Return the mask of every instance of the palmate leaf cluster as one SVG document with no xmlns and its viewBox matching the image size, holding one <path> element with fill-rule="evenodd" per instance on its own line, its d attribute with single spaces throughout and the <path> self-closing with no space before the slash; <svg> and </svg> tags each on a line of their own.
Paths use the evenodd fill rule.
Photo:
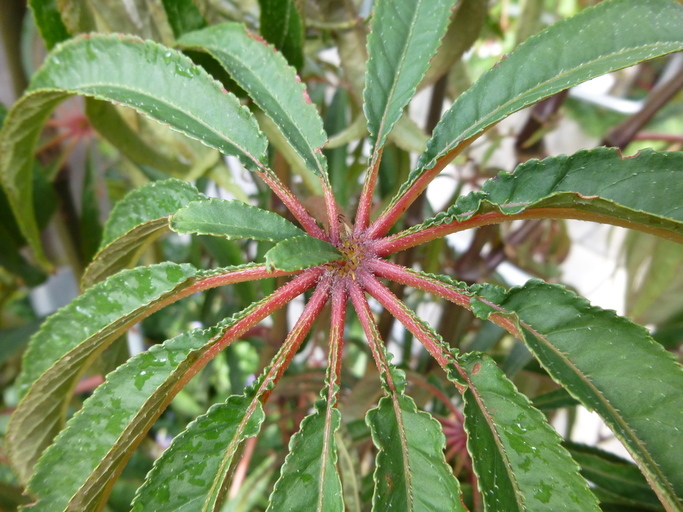
<svg viewBox="0 0 683 512">
<path fill-rule="evenodd" d="M 0 134 L 0 179 L 18 228 L 45 271 L 52 265 L 43 251 L 33 198 L 34 153 L 40 133 L 57 104 L 74 95 L 87 97 L 91 111 L 104 103 L 128 107 L 238 161 L 265 183 L 288 214 L 284 215 L 238 201 L 209 198 L 185 180 L 165 179 L 137 188 L 116 204 L 105 226 L 99 247 L 82 277 L 83 294 L 44 322 L 27 347 L 16 386 L 21 399 L 7 428 L 7 454 L 30 499 L 30 511 L 104 510 L 116 478 L 170 402 L 215 358 L 297 297 L 306 294 L 304 310 L 249 387 L 196 417 L 171 443 L 134 494 L 133 511 L 222 510 L 241 456 L 263 434 L 268 400 L 314 327 L 324 333 L 325 377 L 318 398 L 291 438 L 276 479 L 266 464 L 253 472 L 274 480 L 266 510 L 362 510 L 346 437 L 350 430 L 340 409 L 349 324 L 356 321 L 382 390 L 365 417 L 365 437 L 372 439 L 374 460 L 367 501 L 371 510 L 467 510 L 466 503 L 485 511 L 597 511 L 613 503 L 640 509 L 683 511 L 683 371 L 678 361 L 637 324 L 592 305 L 564 287 L 536 280 L 510 290 L 490 284 L 471 285 L 401 264 L 392 255 L 459 231 L 511 220 L 577 218 L 628 227 L 678 242 L 683 241 L 683 153 L 646 150 L 629 159 L 608 147 L 527 162 L 495 178 L 428 219 L 402 231 L 393 227 L 446 165 L 489 128 L 512 113 L 587 80 L 636 63 L 683 49 L 683 6 L 672 0 L 607 0 L 528 39 L 456 100 L 436 125 L 416 165 L 389 201 L 376 202 L 384 153 L 393 131 L 410 129 L 403 112 L 432 66 L 442 66 L 441 41 L 449 41 L 449 17 L 465 5 L 451 0 L 376 0 L 370 22 L 363 89 L 357 92 L 371 148 L 354 218 L 345 218 L 328 171 L 333 163 L 323 122 L 295 70 L 302 67 L 302 28 L 294 2 L 261 1 L 263 12 L 274 12 L 287 22 L 263 25 L 264 34 L 284 35 L 276 49 L 236 21 L 209 25 L 192 2 L 165 2 L 171 33 L 147 34 L 169 44 L 118 34 L 89 34 L 67 39 L 78 23 L 71 17 L 61 26 L 50 3 L 33 2 L 37 21 L 51 52 L 4 120 Z M 459 306 L 499 326 L 525 344 L 545 374 L 563 389 L 563 399 L 597 412 L 632 456 L 635 465 L 565 442 L 490 356 L 480 352 L 458 353 L 384 283 L 395 282 Z M 278 277 L 278 287 L 217 323 L 181 333 L 118 365 L 66 423 L 74 388 L 91 364 L 132 326 L 172 303 L 203 291 Z M 461 398 L 462 408 L 451 411 L 463 430 L 477 490 L 467 492 L 446 455 L 446 427 L 407 393 L 411 373 L 393 364 L 368 297 L 383 307 L 425 348 Z M 255 261 L 205 270 L 171 261 L 136 267 L 149 244 L 166 232 L 231 240 L 248 239 L 271 244 Z M 302 169 L 302 180 L 315 183 L 323 206 L 315 211 L 288 187 L 269 156 L 269 141 Z M 630 495 L 604 475 L 612 471 L 641 492 Z M 213 77 L 224 72 L 243 101 Z M 212 59 L 206 70 L 181 51 Z M 142 148 L 148 162 L 167 158 Z"/>
</svg>

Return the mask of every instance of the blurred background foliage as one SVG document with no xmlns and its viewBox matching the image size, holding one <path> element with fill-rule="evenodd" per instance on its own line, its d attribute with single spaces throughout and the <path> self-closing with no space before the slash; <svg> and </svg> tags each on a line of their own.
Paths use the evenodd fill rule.
<svg viewBox="0 0 683 512">
<path fill-rule="evenodd" d="M 43 134 L 34 166 L 34 205 L 54 272 L 49 276 L 34 263 L 0 190 L 0 435 L 17 401 L 13 385 L 27 341 L 46 316 L 79 293 L 81 276 L 96 252 L 110 208 L 130 190 L 152 181 L 173 177 L 192 182 L 206 195 L 234 198 L 287 214 L 265 186 L 243 171 L 235 161 L 127 109 L 92 100 L 71 99 L 58 108 Z M 298 71 L 325 122 L 330 141 L 325 151 L 336 196 L 348 214 L 354 210 L 368 156 L 367 132 L 360 107 L 366 56 L 365 41 L 373 0 L 28 0 L 0 0 L 3 50 L 0 123 L 50 48 L 63 40 L 90 31 L 131 33 L 171 46 L 182 33 L 225 21 L 240 21 L 278 48 Z M 397 230 L 449 205 L 457 196 L 478 188 L 484 180 L 523 161 L 605 144 L 619 147 L 628 156 L 647 146 L 660 150 L 683 149 L 683 55 L 676 54 L 609 75 L 544 100 L 489 131 L 454 162 L 407 213 Z M 525 39 L 559 19 L 569 16 L 599 0 L 461 0 L 452 16 L 451 25 L 415 100 L 390 136 L 380 171 L 380 197 L 385 202 L 398 190 L 444 109 L 482 73 Z M 486 280 L 509 286 L 534 276 L 562 283 L 565 262 L 576 244 L 570 224 L 555 220 L 534 220 L 479 229 L 473 236 L 442 240 L 398 254 L 399 263 L 473 283 Z M 115 487 L 108 507 L 111 512 L 127 511 L 136 487 L 172 437 L 211 405 L 241 391 L 272 356 L 286 334 L 291 311 L 283 310 L 222 352 L 177 396 L 133 457 Z M 322 388 L 325 332 L 314 331 L 268 404 L 266 426 L 259 437 L 248 441 L 224 511 L 264 510 L 289 440 Z M 607 241 L 620 257 L 609 264 L 623 274 L 623 312 L 651 329 L 656 339 L 680 357 L 683 338 L 683 247 L 639 233 L 616 233 Z M 570 439 L 576 416 L 575 402 L 552 382 L 522 346 L 493 324 L 484 324 L 453 304 L 444 304 L 411 289 L 396 286 L 392 290 L 428 319 L 451 346 L 487 351 L 497 359 L 508 376 L 551 417 L 562 415 L 561 433 Z M 363 415 L 381 393 L 358 320 L 350 315 L 346 333 L 348 341 L 341 406 L 345 420 L 340 437 L 340 467 L 349 510 L 367 510 L 372 492 L 372 445 Z M 108 372 L 133 354 L 190 327 L 212 324 L 268 293 L 276 283 L 264 281 L 223 288 L 188 298 L 149 317 L 103 354 L 80 385 L 71 405 L 74 412 Z M 474 508 L 473 480 L 454 388 L 446 385 L 434 362 L 407 333 L 395 327 L 392 316 L 380 312 L 380 329 L 398 363 L 407 370 L 413 398 L 441 421 L 448 441 L 447 454 Z M 168 260 L 206 267 L 240 264 L 267 251 L 267 244 L 169 235 L 144 247 L 138 264 Z M 643 480 L 628 462 L 598 450 L 571 444 L 570 449 L 598 490 L 605 510 L 658 510 L 648 493 L 636 498 L 627 493 Z M 318 183 L 273 127 L 208 54 L 187 53 L 254 110 L 271 143 L 271 166 L 313 212 L 324 212 Z M 0 448 L 0 510 L 15 510 L 24 499 Z M 622 483 L 598 477 L 605 472 L 620 476 Z"/>
</svg>

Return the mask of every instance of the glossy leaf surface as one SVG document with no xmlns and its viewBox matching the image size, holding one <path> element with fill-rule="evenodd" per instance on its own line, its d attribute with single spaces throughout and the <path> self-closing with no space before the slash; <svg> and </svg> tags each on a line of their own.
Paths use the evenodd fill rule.
<svg viewBox="0 0 683 512">
<path fill-rule="evenodd" d="M 377 408 L 367 412 L 366 421 L 371 429 L 373 441 L 379 450 L 376 461 L 377 467 L 375 471 L 375 489 L 373 499 L 373 510 L 421 511 L 434 510 L 464 511 L 460 498 L 459 486 L 444 458 L 445 438 L 438 422 L 425 412 L 418 411 L 412 398 L 399 394 L 381 398 Z"/>
<path fill-rule="evenodd" d="M 208 200 L 192 202 L 173 215 L 170 220 L 170 228 L 179 233 L 191 233 L 221 236 L 230 239 L 250 238 L 255 240 L 279 242 L 285 239 L 305 235 L 305 233 L 276 213 L 265 210 L 234 200 L 230 201 L 221 199 L 212 198 Z"/>
<path fill-rule="evenodd" d="M 281 470 L 280 476 L 270 497 L 268 512 L 275 512 L 283 510 L 304 510 L 314 512 L 344 512 L 341 481 L 337 468 L 337 449 L 334 435 L 341 423 L 341 414 L 339 410 L 327 404 L 327 400 L 319 400 L 315 407 L 315 412 L 302 421 L 300 430 L 291 439 L 289 445 L 289 453 Z"/>
<path fill-rule="evenodd" d="M 422 172 L 435 166 L 438 160 L 457 148 L 461 144 L 517 110 L 584 81 L 656 56 L 683 49 L 683 6 L 672 0 L 609 0 L 583 11 L 571 18 L 557 23 L 522 44 L 496 66 L 482 76 L 468 91 L 460 96 L 439 122 L 425 152 L 404 188 L 413 183 Z"/>
<path fill-rule="evenodd" d="M 97 510 L 108 493 L 108 482 L 130 455 L 130 451 L 145 434 L 173 396 L 172 391 L 188 369 L 210 345 L 210 341 L 219 333 L 218 329 L 189 331 L 137 355 L 108 376 L 106 382 L 97 388 L 78 413 L 68 422 L 67 427 L 57 438 L 37 464 L 27 490 L 38 499 L 38 504 L 29 510 L 51 512 L 70 510 Z"/>
<path fill-rule="evenodd" d="M 472 354 L 463 358 L 463 365 L 468 375 L 468 388 L 465 394 L 465 428 L 468 433 L 468 448 L 471 454 L 485 506 L 485 510 L 499 512 L 543 511 L 552 512 L 563 510 L 581 512 L 600 510 L 596 499 L 589 490 L 587 483 L 579 474 L 577 465 L 561 445 L 561 438 L 547 422 L 542 413 L 532 407 L 527 398 L 516 390 L 491 358 Z"/>
<path fill-rule="evenodd" d="M 169 218 L 181 208 L 203 197 L 193 185 L 173 179 L 150 183 L 133 190 L 115 205 L 105 225 L 100 248 L 93 261 L 86 270 L 83 277 L 83 287 L 87 288 L 124 268 L 133 266 L 149 243 L 165 232 L 169 230 Z"/>
<path fill-rule="evenodd" d="M 124 271 L 95 286 L 47 319 L 32 339 L 24 355 L 22 371 L 18 379 L 18 391 L 23 397 L 8 426 L 8 453 L 21 478 L 27 479 L 36 460 L 59 430 L 74 385 L 90 361 L 129 327 L 154 311 L 154 305 L 193 283 L 196 270 L 188 264 L 161 263 L 155 266 Z"/>
<path fill-rule="evenodd" d="M 79 94 L 126 105 L 183 133 L 227 154 L 239 156 L 245 165 L 252 169 L 263 165 L 267 143 L 250 112 L 241 106 L 235 97 L 227 93 L 206 72 L 180 53 L 149 41 L 143 42 L 133 37 L 97 35 L 77 38 L 62 44 L 53 51 L 33 77 L 28 91 L 11 110 L 0 134 L 0 178 L 24 234 L 40 258 L 40 244 L 31 204 L 32 192 L 29 179 L 35 143 L 45 121 L 55 106 L 70 95 Z M 119 72 L 122 67 L 126 67 L 127 73 Z"/>
<path fill-rule="evenodd" d="M 404 108 L 413 96 L 429 65 L 429 61 L 436 51 L 448 25 L 450 11 L 455 2 L 451 0 L 405 0 L 398 2 L 394 1 L 378 0 L 375 4 L 371 31 L 368 37 L 368 57 L 364 91 L 363 93 L 365 114 L 368 120 L 368 128 L 377 150 L 383 146 L 387 135 L 401 116 Z"/>
<path fill-rule="evenodd" d="M 308 236 L 298 236 L 300 237 L 289 238 L 279 243 L 265 254 L 266 265 L 270 268 L 286 271 L 293 271 L 315 266 L 341 259 L 343 255 L 333 246 L 327 242 Z"/>
<path fill-rule="evenodd" d="M 265 415 L 260 402 L 253 389 L 244 395 L 230 397 L 226 403 L 214 405 L 207 413 L 193 421 L 181 435 L 177 436 L 155 465 L 144 485 L 139 489 L 133 504 L 132 512 L 153 510 L 157 512 L 178 512 L 217 511 L 225 489 L 226 482 L 233 459 L 242 441 L 257 434 Z"/>
<path fill-rule="evenodd" d="M 242 24 L 221 24 L 188 34 L 178 41 L 183 47 L 203 49 L 215 57 L 225 68 L 239 85 L 247 91 L 254 101 L 278 126 L 291 145 L 304 160 L 309 169 L 327 180 L 327 164 L 321 150 L 327 139 L 320 116 L 308 96 L 306 88 L 281 54 L 248 33 Z"/>
</svg>

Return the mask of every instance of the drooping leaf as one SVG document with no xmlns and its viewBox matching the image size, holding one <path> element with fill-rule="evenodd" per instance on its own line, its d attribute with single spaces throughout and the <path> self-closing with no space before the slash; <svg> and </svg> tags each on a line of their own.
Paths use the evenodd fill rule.
<svg viewBox="0 0 683 512">
<path fill-rule="evenodd" d="M 683 496 L 683 475 L 680 448 L 683 444 L 683 394 L 683 369 L 663 347 L 652 340 L 645 329 L 612 312 L 600 309 L 561 287 L 534 280 L 521 287 L 511 289 L 502 300 L 487 301 L 498 309 L 517 314 L 525 342 L 550 375 L 585 406 L 599 414 L 628 450 L 664 505 L 673 510 L 677 509 Z"/>
<path fill-rule="evenodd" d="M 234 96 L 225 92 L 202 68 L 196 66 L 186 57 L 178 52 L 149 41 L 144 42 L 127 36 L 92 35 L 77 38 L 62 44 L 53 51 L 32 79 L 28 91 L 11 109 L 0 133 L 0 177 L 22 231 L 42 264 L 48 266 L 42 254 L 33 212 L 30 207 L 33 193 L 29 181 L 35 143 L 45 121 L 57 104 L 74 93 L 126 105 L 183 133 L 227 154 L 239 156 L 244 164 L 252 169 L 263 165 L 267 143 L 250 112 L 241 106 Z M 127 72 L 119 72 L 124 66 Z"/>
<path fill-rule="evenodd" d="M 429 61 L 436 51 L 445 32 L 449 19 L 449 12 L 456 2 L 452 0 L 425 1 L 421 0 L 406 0 L 399 2 L 378 0 L 375 4 L 371 31 L 368 37 L 368 57 L 364 91 L 363 93 L 365 114 L 368 120 L 368 126 L 376 151 L 383 146 L 387 135 L 401 116 L 404 108 L 413 96 L 429 65 Z"/>
<path fill-rule="evenodd" d="M 455 151 L 464 143 L 479 134 L 488 127 L 514 112 L 544 98 L 597 76 L 661 55 L 683 49 L 683 33 L 680 29 L 683 19 L 683 6 L 672 0 L 609 0 L 582 11 L 570 19 L 558 22 L 539 34 L 528 39 L 495 67 L 483 75 L 466 93 L 462 94 L 446 113 L 436 128 L 425 152 L 420 158 L 418 166 L 399 194 L 412 185 L 419 176 L 435 166 L 438 160 Z"/>
<path fill-rule="evenodd" d="M 162 0 L 163 5 L 170 25 L 176 38 L 180 37 L 185 33 L 201 29 L 207 26 L 207 23 L 199 10 L 192 0 Z"/>
<path fill-rule="evenodd" d="M 57 3 L 57 0 L 30 0 L 28 4 L 33 14 L 36 25 L 38 28 L 48 50 L 52 49 L 55 45 L 69 38 L 69 34 L 61 18 Z"/>
<path fill-rule="evenodd" d="M 220 236 L 230 239 L 250 238 L 255 240 L 279 242 L 286 239 L 304 235 L 304 232 L 279 215 L 235 200 L 230 201 L 212 198 L 208 200 L 192 202 L 173 215 L 170 220 L 170 228 L 179 233 L 193 233 Z"/>
<path fill-rule="evenodd" d="M 260 34 L 280 51 L 291 65 L 299 71 L 303 66 L 304 62 L 303 44 L 304 40 L 303 21 L 297 9 L 295 0 L 258 0 L 261 11 L 260 20 Z"/>
<path fill-rule="evenodd" d="M 465 393 L 465 428 L 468 433 L 468 449 L 471 455 L 486 510 L 498 512 L 527 511 L 532 512 L 565 510 L 582 511 L 600 511 L 597 500 L 590 491 L 587 482 L 579 475 L 578 466 L 561 444 L 561 438 L 547 422 L 542 413 L 531 406 L 527 398 L 516 390 L 492 359 L 473 353 L 462 359 L 463 366 L 468 375 L 468 387 Z"/>
<path fill-rule="evenodd" d="M 294 71 L 281 55 L 246 31 L 242 24 L 227 23 L 209 27 L 205 29 L 185 35 L 179 41 L 180 46 L 207 51 L 221 63 L 239 85 L 247 91 L 254 101 L 278 126 L 291 145 L 304 160 L 309 168 L 322 178 L 327 180 L 327 164 L 321 149 L 327 140 L 322 121 L 315 107 L 310 101 L 305 85 L 301 83 Z"/>
<path fill-rule="evenodd" d="M 23 359 L 22 371 L 17 380 L 17 389 L 22 399 L 11 419 L 7 432 L 8 454 L 20 477 L 26 481 L 36 460 L 59 430 L 73 387 L 89 362 L 130 326 L 154 311 L 154 306 L 193 284 L 196 270 L 188 264 L 162 263 L 154 266 L 124 271 L 95 286 L 47 319 L 31 340 Z"/>
<path fill-rule="evenodd" d="M 289 445 L 290 451 L 281 470 L 280 476 L 271 495 L 267 511 L 274 512 L 285 510 L 304 510 L 314 512 L 344 512 L 344 504 L 340 477 L 336 467 L 337 461 L 337 449 L 334 435 L 341 423 L 341 413 L 323 398 L 315 404 L 315 412 L 302 421 L 300 430 L 291 439 Z"/>
<path fill-rule="evenodd" d="M 398 393 L 381 399 L 377 408 L 367 412 L 366 421 L 371 429 L 373 441 L 379 450 L 376 462 L 373 510 L 427 511 L 434 510 L 465 511 L 460 498 L 459 485 L 444 457 L 445 437 L 438 422 L 428 414 L 417 410 L 415 403 L 411 398 Z"/>
<path fill-rule="evenodd" d="M 449 222 L 460 223 L 491 212 L 499 212 L 505 215 L 524 215 L 528 217 L 564 217 L 600 221 L 634 228 L 683 241 L 683 208 L 679 208 L 679 199 L 683 193 L 683 154 L 678 152 L 662 153 L 645 150 L 631 158 L 622 158 L 616 148 L 598 148 L 579 152 L 571 156 L 550 157 L 541 161 L 531 160 L 521 165 L 512 173 L 502 172 L 496 179 L 487 181 L 480 191 L 461 198 L 445 212 L 404 233 L 418 232 L 425 228 Z"/>
<path fill-rule="evenodd" d="M 182 377 L 207 349 L 220 330 L 214 329 L 189 331 L 137 355 L 109 375 L 106 382 L 97 388 L 91 397 L 86 400 L 81 410 L 68 422 L 67 427 L 56 439 L 36 465 L 34 474 L 29 482 L 28 490 L 39 502 L 29 510 L 36 512 L 70 510 L 96 510 L 108 493 L 108 484 L 116 470 L 120 468 L 131 454 L 133 449 L 179 389 L 178 385 Z"/>
<path fill-rule="evenodd" d="M 169 218 L 181 208 L 203 197 L 193 185 L 174 179 L 149 183 L 132 191 L 115 205 L 105 225 L 100 247 L 92 263 L 87 267 L 82 280 L 82 288 L 87 288 L 113 274 L 135 264 L 146 247 L 160 235 L 169 230 Z"/>
<path fill-rule="evenodd" d="M 270 268 L 286 271 L 293 271 L 315 266 L 341 259 L 342 255 L 336 248 L 329 243 L 309 236 L 297 236 L 299 237 L 289 238 L 280 242 L 265 254 L 266 265 Z"/>
<path fill-rule="evenodd" d="M 81 244 L 81 255 L 84 262 L 91 262 L 101 241 L 103 230 L 100 220 L 100 201 L 98 193 L 98 181 L 95 167 L 92 160 L 91 151 L 87 151 L 86 156 L 81 198 L 80 234 Z"/>
</svg>

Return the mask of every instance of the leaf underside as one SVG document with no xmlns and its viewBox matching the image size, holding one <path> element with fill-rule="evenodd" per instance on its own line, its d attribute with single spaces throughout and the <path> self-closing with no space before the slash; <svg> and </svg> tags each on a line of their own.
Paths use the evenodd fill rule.
<svg viewBox="0 0 683 512">
<path fill-rule="evenodd" d="M 266 265 L 270 268 L 286 271 L 293 271 L 315 266 L 341 259 L 342 255 L 334 246 L 327 242 L 308 236 L 301 236 L 290 238 L 279 243 L 265 254 Z"/>
</svg>

